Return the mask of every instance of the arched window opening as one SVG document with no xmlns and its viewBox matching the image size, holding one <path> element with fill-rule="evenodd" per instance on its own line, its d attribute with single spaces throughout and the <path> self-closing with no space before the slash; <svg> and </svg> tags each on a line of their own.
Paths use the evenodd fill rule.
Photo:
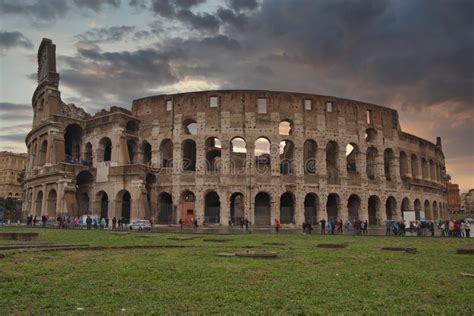
<svg viewBox="0 0 474 316">
<path fill-rule="evenodd" d="M 369 217 L 368 224 L 371 225 L 377 225 L 378 223 L 378 217 L 380 206 L 380 199 L 376 196 L 370 196 L 369 200 L 368 201 L 368 213 Z"/>
<path fill-rule="evenodd" d="M 348 212 L 348 219 L 350 220 L 359 219 L 359 216 L 361 201 L 358 195 L 353 194 L 349 197 L 347 206 Z"/>
<path fill-rule="evenodd" d="M 101 191 L 97 193 L 97 198 L 100 204 L 100 218 L 108 219 L 109 218 L 108 215 L 109 199 L 107 193 L 103 191 Z"/>
<path fill-rule="evenodd" d="M 130 135 L 136 136 L 138 135 L 139 127 L 138 123 L 136 121 L 132 121 L 132 120 L 127 122 L 125 128 L 125 132 Z"/>
<path fill-rule="evenodd" d="M 384 172 L 386 181 L 392 181 L 393 175 L 393 171 L 392 173 L 394 161 L 394 153 L 392 149 L 390 148 L 388 148 L 384 150 Z"/>
<path fill-rule="evenodd" d="M 230 204 L 231 222 L 234 224 L 240 225 L 244 219 L 245 217 L 245 202 L 244 197 L 242 193 L 237 192 L 232 194 L 230 200 Z"/>
<path fill-rule="evenodd" d="M 99 144 L 98 153 L 97 157 L 99 161 L 106 162 L 111 161 L 112 153 L 112 144 L 111 140 L 107 137 L 105 137 L 100 140 Z"/>
<path fill-rule="evenodd" d="M 283 140 L 285 141 L 280 142 L 280 173 L 284 175 L 294 174 L 294 169 L 293 164 L 295 147 L 293 143 L 294 142 L 292 142 L 288 140 Z"/>
<path fill-rule="evenodd" d="M 43 196 L 43 192 L 41 191 L 39 191 L 36 196 L 35 205 L 35 214 L 36 216 L 40 216 L 43 215 L 42 208 Z"/>
<path fill-rule="evenodd" d="M 90 214 L 89 195 L 90 190 L 94 179 L 92 174 L 88 171 L 81 171 L 76 177 L 76 205 L 78 214 Z"/>
<path fill-rule="evenodd" d="M 291 121 L 287 120 L 284 120 L 280 122 L 279 127 L 279 135 L 287 136 L 292 134 L 292 125 Z"/>
<path fill-rule="evenodd" d="M 426 180 L 429 179 L 429 173 L 427 160 L 424 158 L 421 159 L 421 164 L 422 178 Z"/>
<path fill-rule="evenodd" d="M 129 224 L 130 223 L 131 215 L 131 203 L 132 205 L 131 197 L 130 193 L 127 191 L 123 191 L 119 192 L 119 199 L 118 199 L 120 206 L 120 212 L 122 220 L 122 222 Z"/>
<path fill-rule="evenodd" d="M 438 205 L 436 201 L 433 201 L 433 219 L 436 220 L 440 219 L 441 217 L 438 211 Z"/>
<path fill-rule="evenodd" d="M 376 163 L 377 149 L 373 147 L 369 147 L 366 154 L 366 167 L 367 175 L 368 179 L 374 180 L 376 175 Z"/>
<path fill-rule="evenodd" d="M 187 135 L 197 135 L 198 128 L 198 124 L 194 120 L 190 119 L 189 120 L 185 120 L 183 123 L 183 133 Z"/>
<path fill-rule="evenodd" d="M 92 144 L 89 142 L 88 142 L 85 147 L 84 160 L 84 164 L 88 166 L 92 166 L 93 164 L 93 151 Z"/>
<path fill-rule="evenodd" d="M 271 200 L 269 195 L 265 192 L 261 192 L 256 195 L 255 200 L 255 219 L 254 221 L 256 226 L 267 226 L 271 225 Z"/>
<path fill-rule="evenodd" d="M 416 220 L 420 220 L 421 218 L 421 203 L 419 199 L 416 199 L 414 203 L 415 218 Z"/>
<path fill-rule="evenodd" d="M 294 224 L 294 205 L 295 203 L 293 194 L 289 192 L 286 192 L 281 195 L 280 200 L 280 223 L 285 224 Z"/>
<path fill-rule="evenodd" d="M 53 189 L 49 192 L 47 200 L 47 207 L 46 214 L 51 218 L 55 218 L 57 215 L 57 194 L 55 190 Z"/>
<path fill-rule="evenodd" d="M 405 213 L 412 211 L 411 204 L 410 205 L 410 200 L 408 198 L 404 198 L 402 201 L 401 208 L 402 218 L 405 218 Z"/>
<path fill-rule="evenodd" d="M 148 164 L 151 163 L 152 155 L 152 149 L 151 144 L 145 141 L 144 141 L 142 145 L 143 158 L 143 162 L 144 164 Z"/>
<path fill-rule="evenodd" d="M 417 156 L 414 153 L 411 157 L 411 165 L 412 177 L 414 178 L 418 178 L 420 174 L 419 173 L 419 164 Z"/>
<path fill-rule="evenodd" d="M 127 144 L 129 163 L 131 164 L 136 163 L 137 151 L 137 146 L 135 141 L 130 139 L 127 140 Z"/>
<path fill-rule="evenodd" d="M 429 163 L 430 173 L 430 177 L 431 181 L 436 181 L 436 174 L 435 165 L 432 159 L 431 161 L 430 159 Z"/>
<path fill-rule="evenodd" d="M 47 161 L 47 157 L 48 143 L 46 140 L 44 140 L 41 145 L 39 155 L 39 166 L 43 166 L 45 165 Z"/>
<path fill-rule="evenodd" d="M 173 166 L 173 144 L 171 140 L 170 139 L 166 139 L 162 141 L 160 145 L 161 165 L 162 168 L 172 168 Z"/>
<path fill-rule="evenodd" d="M 407 156 L 405 152 L 401 151 L 400 154 L 400 175 L 402 179 L 403 179 L 407 178 L 408 172 L 408 160 Z"/>
<path fill-rule="evenodd" d="M 330 184 L 338 184 L 339 180 L 339 170 L 338 166 L 339 152 L 338 144 L 335 141 L 331 141 L 327 143 L 326 149 L 326 153 L 327 183 Z"/>
<path fill-rule="evenodd" d="M 433 220 L 433 219 L 431 211 L 430 202 L 427 200 L 426 199 L 424 203 L 424 207 L 425 219 L 428 220 Z"/>
<path fill-rule="evenodd" d="M 358 147 L 356 144 L 351 143 L 346 145 L 346 162 L 347 172 L 353 174 L 357 172 L 357 160 L 359 152 Z"/>
<path fill-rule="evenodd" d="M 255 166 L 257 174 L 262 174 L 270 172 L 271 166 L 270 146 L 270 142 L 267 138 L 259 137 L 255 142 L 255 156 L 256 162 Z"/>
<path fill-rule="evenodd" d="M 394 197 L 391 196 L 387 198 L 386 203 L 386 216 L 387 220 L 393 220 L 395 219 L 396 211 L 396 201 Z"/>
<path fill-rule="evenodd" d="M 65 144 L 64 143 L 65 149 L 65 161 L 69 163 L 81 163 L 81 146 L 82 142 L 83 130 L 79 125 L 75 124 L 71 124 L 66 127 L 64 136 Z"/>
<path fill-rule="evenodd" d="M 211 137 L 206 140 L 205 145 L 206 168 L 206 171 L 217 172 L 220 170 L 221 166 L 221 152 L 222 146 L 221 141 L 217 138 Z"/>
<path fill-rule="evenodd" d="M 192 140 L 188 139 L 183 141 L 182 146 L 182 167 L 184 171 L 196 171 L 196 143 Z"/>
<path fill-rule="evenodd" d="M 206 193 L 205 200 L 204 221 L 205 223 L 214 224 L 219 224 L 220 222 L 220 201 L 219 197 L 217 193 L 213 191 Z"/>
<path fill-rule="evenodd" d="M 371 128 L 367 129 L 366 128 L 365 137 L 365 141 L 368 142 L 374 142 L 376 139 L 377 135 L 377 131 L 375 129 Z"/>
<path fill-rule="evenodd" d="M 317 216 L 319 208 L 319 199 L 317 195 L 313 193 L 310 193 L 305 196 L 304 205 L 304 209 L 305 222 L 307 223 L 311 223 L 312 225 L 316 225 L 318 224 L 318 220 Z"/>
<path fill-rule="evenodd" d="M 235 171 L 236 174 L 245 170 L 246 159 L 247 155 L 246 142 L 243 138 L 239 137 L 237 137 L 232 139 L 230 149 L 230 153 L 231 171 Z"/>
<path fill-rule="evenodd" d="M 315 141 L 313 140 L 306 140 L 304 144 L 303 152 L 304 166 L 304 173 L 307 174 L 316 174 L 316 165 L 317 149 L 317 145 Z"/>
</svg>

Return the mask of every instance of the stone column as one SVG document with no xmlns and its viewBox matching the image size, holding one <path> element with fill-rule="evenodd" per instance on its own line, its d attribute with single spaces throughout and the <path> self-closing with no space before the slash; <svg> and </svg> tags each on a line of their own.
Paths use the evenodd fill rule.
<svg viewBox="0 0 474 316">
<path fill-rule="evenodd" d="M 223 226 L 228 226 L 229 221 L 231 216 L 230 211 L 230 198 L 229 194 L 225 191 L 219 191 L 218 194 L 219 194 L 220 202 L 220 224 Z"/>
<path fill-rule="evenodd" d="M 328 195 L 325 193 L 323 193 L 318 196 L 319 198 L 317 202 L 320 204 L 317 207 L 317 217 L 318 221 L 322 220 L 323 219 L 327 220 L 328 216 L 327 215 L 327 211 L 326 207 Z"/>
<path fill-rule="evenodd" d="M 359 213 L 360 220 L 363 221 L 367 220 L 367 222 L 369 218 L 368 211 L 368 195 L 364 195 L 360 197 L 361 199 L 361 201 Z"/>
<path fill-rule="evenodd" d="M 304 214 L 305 211 L 304 206 L 304 197 L 305 199 L 304 192 L 302 192 L 298 191 L 295 195 L 295 203 L 294 208 L 295 206 L 295 211 L 294 218 L 296 226 L 297 226 L 304 222 L 305 217 Z"/>
<path fill-rule="evenodd" d="M 221 140 L 221 160 L 220 173 L 223 174 L 227 174 L 231 171 L 230 164 L 230 149 L 229 142 L 226 138 L 226 140 Z"/>
<path fill-rule="evenodd" d="M 272 139 L 270 145 L 271 166 L 271 175 L 276 176 L 280 175 L 280 162 L 281 162 L 279 149 L 280 147 L 279 140 Z"/>
<path fill-rule="evenodd" d="M 384 154 L 378 149 L 377 150 L 377 154 L 375 157 L 375 179 L 379 181 L 379 185 L 381 185 L 386 182 L 385 181 L 384 159 Z"/>
<path fill-rule="evenodd" d="M 203 225 L 204 221 L 204 211 L 205 205 L 204 196 L 204 192 L 200 190 L 196 192 L 195 193 L 196 200 L 195 203 L 195 213 L 196 217 L 198 220 L 199 225 Z"/>
<path fill-rule="evenodd" d="M 338 172 L 340 181 L 340 185 L 344 187 L 347 186 L 347 179 L 348 175 L 347 174 L 346 155 L 346 148 L 342 146 L 339 146 L 338 161 Z"/>
<path fill-rule="evenodd" d="M 43 197 L 41 205 L 41 214 L 39 215 L 47 214 L 46 211 L 47 211 L 46 208 L 47 196 L 48 192 L 46 192 L 46 185 L 44 184 L 42 184 Z"/>
<path fill-rule="evenodd" d="M 281 196 L 280 192 L 278 192 L 272 191 L 271 194 L 271 226 L 273 226 L 275 222 L 275 219 L 278 219 L 280 222 L 280 196 Z"/>
</svg>

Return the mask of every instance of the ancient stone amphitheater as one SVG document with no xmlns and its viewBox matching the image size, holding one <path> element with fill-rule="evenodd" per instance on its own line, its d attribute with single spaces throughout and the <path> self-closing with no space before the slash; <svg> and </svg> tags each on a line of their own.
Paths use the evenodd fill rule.
<svg viewBox="0 0 474 316">
<path fill-rule="evenodd" d="M 284 224 L 300 226 L 304 219 L 318 223 L 320 219 L 352 218 L 367 219 L 371 225 L 380 224 L 387 219 L 443 218 L 447 216 L 445 166 L 440 138 L 434 143 L 401 131 L 397 111 L 385 107 L 335 97 L 301 93 L 252 90 L 228 90 L 196 92 L 146 97 L 133 101 L 132 110 L 116 107 L 91 115 L 73 105 L 62 103 L 58 87 L 60 75 L 56 72 L 55 45 L 49 40 L 44 38 L 38 52 L 38 85 L 32 100 L 34 115 L 33 128 L 26 138 L 28 150 L 27 178 L 24 187 L 24 214 L 45 215 L 53 218 L 59 214 L 77 215 L 92 214 L 100 217 L 133 219 L 154 217 L 158 223 L 190 222 L 195 218 L 202 224 L 209 225 L 237 223 L 244 217 L 257 226 L 269 226 L 277 218 Z"/>
</svg>

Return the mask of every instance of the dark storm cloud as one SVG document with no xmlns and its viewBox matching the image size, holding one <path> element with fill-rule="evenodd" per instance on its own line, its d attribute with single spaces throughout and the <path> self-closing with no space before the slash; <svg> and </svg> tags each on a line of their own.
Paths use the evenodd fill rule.
<svg viewBox="0 0 474 316">
<path fill-rule="evenodd" d="M 253 10 L 257 8 L 258 7 L 258 3 L 257 0 L 227 0 L 229 7 L 233 9 L 234 11 L 249 10 Z"/>
<path fill-rule="evenodd" d="M 68 10 L 68 6 L 66 2 L 61 0 L 45 0 L 29 1 L 5 0 L 0 0 L 0 15 L 22 15 L 39 19 L 44 20 L 54 20 L 66 14 Z"/>
<path fill-rule="evenodd" d="M 109 42 L 120 41 L 126 36 L 132 33 L 136 28 L 133 26 L 115 26 L 111 27 L 94 28 L 89 30 L 81 34 L 74 36 L 79 40 L 94 43 L 105 42 Z"/>
<path fill-rule="evenodd" d="M 244 28 L 248 21 L 248 19 L 246 15 L 241 13 L 236 13 L 233 11 L 229 9 L 223 8 L 219 8 L 217 11 L 217 15 L 222 22 L 230 25 L 240 30 Z"/>
<path fill-rule="evenodd" d="M 0 51 L 2 50 L 6 50 L 11 48 L 18 47 L 29 49 L 31 49 L 34 47 L 31 41 L 27 38 L 20 32 L 6 32 L 8 31 L 2 32 L 0 30 Z"/>
<path fill-rule="evenodd" d="M 73 0 L 73 1 L 77 7 L 82 8 L 87 8 L 96 12 L 97 12 L 101 11 L 104 7 L 108 6 L 117 8 L 120 6 L 121 2 L 120 0 Z"/>
</svg>

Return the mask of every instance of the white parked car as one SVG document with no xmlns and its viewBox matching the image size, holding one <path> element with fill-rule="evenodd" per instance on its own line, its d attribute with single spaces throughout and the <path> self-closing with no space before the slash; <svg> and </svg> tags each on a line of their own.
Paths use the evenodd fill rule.
<svg viewBox="0 0 474 316">
<path fill-rule="evenodd" d="M 133 222 L 133 223 L 129 225 L 129 229 L 132 230 L 151 230 L 151 225 L 149 221 L 147 220 L 137 220 Z"/>
</svg>

